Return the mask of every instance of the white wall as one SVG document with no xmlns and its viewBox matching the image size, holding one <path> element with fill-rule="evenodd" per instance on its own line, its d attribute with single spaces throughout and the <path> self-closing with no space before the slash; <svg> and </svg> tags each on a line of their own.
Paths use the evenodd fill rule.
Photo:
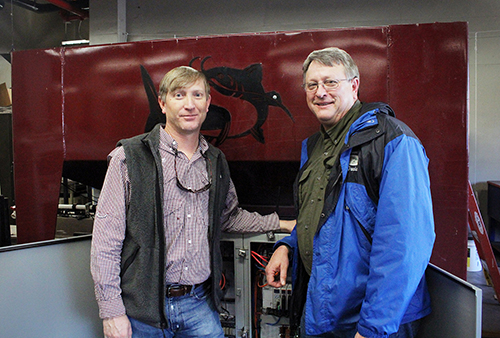
<svg viewBox="0 0 500 338">
<path fill-rule="evenodd" d="M 118 35 L 118 21 L 123 25 L 127 35 L 125 41 L 135 41 L 178 37 L 253 32 L 384 25 L 396 24 L 464 21 L 469 22 L 470 115 L 470 179 L 478 193 L 480 206 L 486 221 L 486 180 L 500 180 L 500 152 L 498 148 L 500 136 L 500 26 L 500 0 L 453 0 L 441 1 L 387 0 L 321 1 L 295 0 L 277 0 L 263 1 L 229 0 L 207 1 L 200 0 L 164 1 L 117 0 L 113 2 L 90 0 L 90 36 L 91 44 L 111 43 L 121 41 Z"/>
<path fill-rule="evenodd" d="M 498 30 L 484 30 L 470 33 L 469 63 L 470 73 L 470 113 L 469 122 L 470 166 L 469 171 L 470 179 L 479 195 L 479 201 L 483 216 L 487 222 L 486 210 L 487 198 L 486 193 L 488 180 L 500 180 L 500 74 L 500 24 Z"/>
<path fill-rule="evenodd" d="M 8 88 L 11 88 L 11 66 L 9 62 L 2 57 L 0 57 L 0 84 L 5 83 Z"/>
</svg>

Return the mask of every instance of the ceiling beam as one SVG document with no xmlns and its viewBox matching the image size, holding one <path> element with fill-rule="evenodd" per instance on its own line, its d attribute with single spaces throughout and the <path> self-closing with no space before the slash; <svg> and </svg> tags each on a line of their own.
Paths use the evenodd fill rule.
<svg viewBox="0 0 500 338">
<path fill-rule="evenodd" d="M 83 19 L 88 19 L 89 15 L 88 10 L 86 10 L 76 7 L 65 1 L 61 0 L 45 0 L 52 4 L 73 14 L 77 15 L 80 19 L 85 20 Z"/>
</svg>

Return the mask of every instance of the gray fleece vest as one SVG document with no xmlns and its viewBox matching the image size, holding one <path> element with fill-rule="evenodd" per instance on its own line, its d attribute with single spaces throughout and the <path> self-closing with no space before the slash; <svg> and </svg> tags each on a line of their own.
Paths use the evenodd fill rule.
<svg viewBox="0 0 500 338">
<path fill-rule="evenodd" d="M 160 155 L 158 151 L 161 125 L 157 125 L 151 132 L 118 142 L 118 146 L 124 147 L 131 188 L 130 202 L 126 210 L 127 220 L 126 233 L 121 256 L 121 279 L 122 297 L 128 315 L 138 320 L 153 326 L 163 328 L 168 326 L 165 313 L 165 230 L 163 226 L 163 175 Z M 224 155 L 219 149 L 210 145 L 206 153 L 212 168 L 212 185 L 209 191 L 209 241 L 211 256 L 211 294 L 216 306 L 220 311 L 220 301 L 222 294 L 219 284 L 222 274 L 222 258 L 220 248 L 220 241 L 221 231 L 220 216 L 225 204 L 225 199 L 229 189 L 230 175 L 228 165 Z"/>
</svg>

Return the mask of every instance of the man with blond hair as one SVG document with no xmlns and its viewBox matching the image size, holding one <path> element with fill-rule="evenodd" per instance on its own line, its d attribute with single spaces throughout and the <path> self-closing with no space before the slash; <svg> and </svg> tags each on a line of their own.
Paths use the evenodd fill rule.
<svg viewBox="0 0 500 338">
<path fill-rule="evenodd" d="M 166 124 L 156 126 L 151 132 L 121 141 L 109 156 L 109 166 L 98 204 L 94 226 L 91 255 L 91 267 L 100 314 L 103 319 L 104 333 L 106 338 L 149 337 L 224 337 L 219 318 L 221 291 L 219 284 L 222 274 L 222 259 L 220 249 L 221 231 L 236 232 L 264 232 L 289 227 L 292 223 L 279 220 L 276 214 L 263 216 L 239 208 L 235 188 L 229 174 L 228 164 L 222 152 L 208 143 L 200 133 L 201 126 L 207 115 L 211 99 L 209 85 L 204 75 L 193 68 L 180 66 L 167 73 L 160 84 L 159 104 L 166 117 Z"/>
</svg>

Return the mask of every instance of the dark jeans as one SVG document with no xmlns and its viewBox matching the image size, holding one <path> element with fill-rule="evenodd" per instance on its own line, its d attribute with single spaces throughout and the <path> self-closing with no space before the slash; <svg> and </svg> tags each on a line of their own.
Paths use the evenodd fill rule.
<svg viewBox="0 0 500 338">
<path fill-rule="evenodd" d="M 202 285 L 194 289 L 187 295 L 178 297 L 166 298 L 165 310 L 169 321 L 169 328 L 164 330 L 153 327 L 129 317 L 131 322 L 133 338 L 186 338 L 190 337 L 203 338 L 223 338 L 224 334 L 221 325 L 218 312 L 216 310 L 210 298 L 210 291 L 205 291 L 204 286 Z"/>
</svg>

